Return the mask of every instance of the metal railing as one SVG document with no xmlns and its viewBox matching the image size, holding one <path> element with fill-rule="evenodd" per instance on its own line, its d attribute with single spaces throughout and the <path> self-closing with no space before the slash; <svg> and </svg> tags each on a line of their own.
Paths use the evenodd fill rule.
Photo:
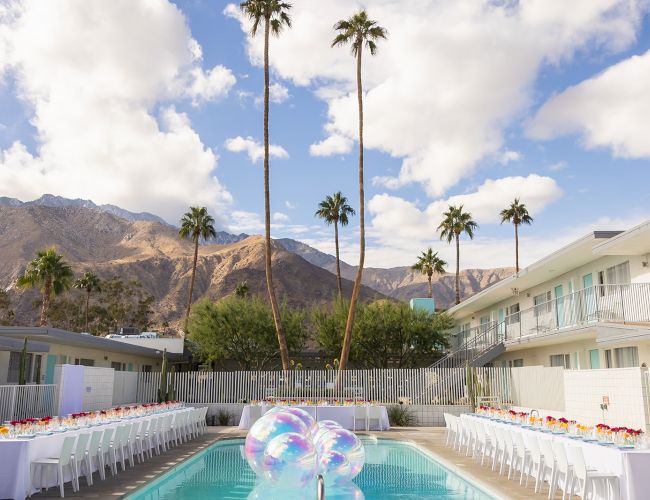
<svg viewBox="0 0 650 500">
<path fill-rule="evenodd" d="M 6 385 L 0 386 L 0 423 L 13 420 L 19 420 L 27 418 L 35 418 L 54 415 L 56 412 L 56 407 L 57 385 L 48 385 Z"/>
<path fill-rule="evenodd" d="M 459 333 L 458 346 L 436 362 L 430 368 L 448 368 L 461 367 L 467 364 L 472 364 L 477 358 L 504 341 L 505 337 L 501 327 L 503 323 L 491 322 L 480 325 L 477 327 L 466 330 Z"/>
</svg>

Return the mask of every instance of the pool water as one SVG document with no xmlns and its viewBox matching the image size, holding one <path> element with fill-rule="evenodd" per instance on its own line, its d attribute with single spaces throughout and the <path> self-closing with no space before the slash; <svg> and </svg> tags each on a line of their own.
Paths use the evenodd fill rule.
<svg viewBox="0 0 650 500">
<path fill-rule="evenodd" d="M 403 499 L 421 499 L 425 498 L 487 500 L 493 498 L 466 480 L 445 468 L 412 444 L 390 440 L 363 439 L 366 452 L 366 462 L 363 469 L 346 491 L 326 491 L 327 500 L 360 499 L 372 500 L 398 498 Z M 266 495 L 256 487 L 256 476 L 249 466 L 243 454 L 244 439 L 230 439 L 220 441 L 169 471 L 143 488 L 128 496 L 127 500 L 192 500 L 213 498 L 224 499 L 275 498 L 277 495 Z M 283 493 L 279 498 L 286 500 L 307 498 L 311 500 L 315 497 L 315 485 L 308 497 L 303 493 Z"/>
</svg>

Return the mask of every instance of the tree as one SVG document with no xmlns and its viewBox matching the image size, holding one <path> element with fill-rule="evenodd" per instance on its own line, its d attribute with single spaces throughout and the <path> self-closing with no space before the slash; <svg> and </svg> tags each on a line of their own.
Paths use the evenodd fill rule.
<svg viewBox="0 0 650 500">
<path fill-rule="evenodd" d="M 85 290 L 86 294 L 84 331 L 88 332 L 89 318 L 89 306 L 90 296 L 93 291 L 101 292 L 101 282 L 98 276 L 91 272 L 85 272 L 83 276 L 74 281 L 74 288 Z"/>
<path fill-rule="evenodd" d="M 422 253 L 418 258 L 418 260 L 411 268 L 412 270 L 421 272 L 423 274 L 427 275 L 429 288 L 429 298 L 433 298 L 432 283 L 432 277 L 433 273 L 444 274 L 447 263 L 438 257 L 438 252 L 434 253 L 430 246 L 427 251 Z"/>
<path fill-rule="evenodd" d="M 246 0 L 240 4 L 240 8 L 249 18 L 252 22 L 251 33 L 253 37 L 257 34 L 260 24 L 263 24 L 264 32 L 264 114 L 263 118 L 264 150 L 264 196 L 265 218 L 265 267 L 266 281 L 280 353 L 283 370 L 289 370 L 290 362 L 286 338 L 283 329 L 279 306 L 275 294 L 272 273 L 272 252 L 270 230 L 270 199 L 269 176 L 269 38 L 271 34 L 278 36 L 284 27 L 291 27 L 291 19 L 288 13 L 291 8 L 291 4 L 280 0 Z"/>
<path fill-rule="evenodd" d="M 37 251 L 36 258 L 29 263 L 28 267 L 23 276 L 18 279 L 16 283 L 18 287 L 23 288 L 39 287 L 42 294 L 40 321 L 40 326 L 46 326 L 48 321 L 48 316 L 49 308 L 52 297 L 56 296 L 70 289 L 74 275 L 70 266 L 63 260 L 63 256 L 57 253 L 55 248 L 49 248 L 49 249 Z"/>
<path fill-rule="evenodd" d="M 12 325 L 14 317 L 14 312 L 11 306 L 11 298 L 9 295 L 9 293 L 4 290 L 0 289 L 0 325 Z"/>
<path fill-rule="evenodd" d="M 236 360 L 242 370 L 261 370 L 275 367 L 279 357 L 279 348 L 274 339 L 275 326 L 272 312 L 266 303 L 255 297 L 251 299 L 242 299 L 230 296 L 215 303 L 205 300 L 198 302 L 193 309 L 189 324 L 189 340 L 195 356 L 206 362 L 210 362 L 228 359 Z M 303 344 L 304 316 L 301 312 L 290 310 L 284 305 L 282 309 L 283 328 L 286 334 L 288 348 L 294 353 L 298 353 Z"/>
<path fill-rule="evenodd" d="M 214 220 L 208 213 L 206 207 L 190 207 L 190 211 L 186 212 L 181 220 L 181 226 L 179 230 L 179 236 L 182 238 L 190 238 L 194 243 L 194 254 L 191 278 L 188 297 L 188 301 L 184 325 L 185 332 L 187 328 L 193 296 L 193 291 L 197 264 L 199 240 L 202 238 L 205 241 L 216 236 L 216 232 L 214 226 Z"/>
<path fill-rule="evenodd" d="M 513 203 L 507 208 L 500 211 L 501 223 L 510 222 L 514 225 L 515 231 L 516 268 L 516 272 L 519 273 L 519 254 L 518 229 L 519 225 L 524 224 L 530 225 L 533 221 L 533 219 L 529 214 L 525 204 L 520 203 L 519 199 L 515 198 Z"/>
<path fill-rule="evenodd" d="M 319 203 L 319 207 L 314 216 L 321 218 L 329 225 L 333 224 L 335 231 L 335 244 L 336 266 L 338 293 L 339 299 L 342 299 L 342 287 L 340 265 L 339 240 L 338 225 L 347 226 L 349 222 L 348 216 L 355 215 L 355 211 L 347 202 L 347 198 L 339 191 L 332 195 L 328 195 L 324 200 Z"/>
<path fill-rule="evenodd" d="M 364 46 L 368 49 L 371 55 L 375 55 L 377 50 L 377 40 L 387 38 L 387 31 L 374 21 L 369 19 L 367 13 L 363 10 L 346 20 L 341 20 L 335 24 L 334 28 L 338 33 L 332 43 L 332 47 L 344 45 L 350 45 L 352 54 L 356 58 L 356 70 L 359 136 L 359 166 L 358 170 L 359 184 L 359 208 L 360 242 L 359 264 L 356 275 L 345 330 L 340 359 L 339 370 L 345 370 L 348 359 L 357 303 L 362 283 L 362 279 L 365 256 L 365 217 L 363 140 L 363 115 L 362 64 L 362 54 Z"/>
<path fill-rule="evenodd" d="M 388 301 L 378 301 L 365 305 L 360 305 L 353 333 L 353 343 L 349 359 L 357 366 L 365 368 L 410 368 L 428 365 L 439 356 L 441 349 L 449 344 L 445 333 L 453 324 L 452 318 L 443 313 L 438 314 L 410 308 L 407 304 Z M 345 323 L 345 308 L 335 304 L 331 312 L 316 311 L 312 317 L 313 324 L 316 330 L 316 341 L 328 355 L 334 355 L 340 346 L 340 328 Z"/>
<path fill-rule="evenodd" d="M 460 266 L 459 262 L 460 258 L 460 235 L 465 232 L 472 240 L 475 232 L 478 228 L 478 225 L 472 218 L 471 214 L 463 211 L 463 205 L 458 206 L 450 205 L 448 209 L 443 215 L 443 219 L 437 229 L 440 233 L 440 239 L 446 239 L 449 244 L 455 240 L 456 244 L 456 266 L 455 289 L 455 303 L 460 304 L 460 281 L 459 276 L 460 270 Z"/>
</svg>

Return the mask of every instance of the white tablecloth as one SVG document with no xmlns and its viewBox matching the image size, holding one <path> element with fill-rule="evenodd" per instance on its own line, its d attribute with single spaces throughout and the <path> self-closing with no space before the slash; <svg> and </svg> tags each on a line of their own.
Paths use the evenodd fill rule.
<svg viewBox="0 0 650 500">
<path fill-rule="evenodd" d="M 620 493 L 620 498 L 626 500 L 638 500 L 650 498 L 650 450 L 621 450 L 612 446 L 604 446 L 596 443 L 573 439 L 560 435 L 534 430 L 471 415 L 462 415 L 461 418 L 467 418 L 500 426 L 512 430 L 516 430 L 526 433 L 532 433 L 539 439 L 559 440 L 568 445 L 581 446 L 587 467 L 614 474 L 619 477 Z"/>
<path fill-rule="evenodd" d="M 0 499 L 24 500 L 32 490 L 30 472 L 32 460 L 59 456 L 65 438 L 83 433 L 91 433 L 97 430 L 104 430 L 110 428 L 116 428 L 120 425 L 138 422 L 173 413 L 189 411 L 189 407 L 171 412 L 161 413 L 135 419 L 127 419 L 114 423 L 44 436 L 40 436 L 30 439 L 16 439 L 0 440 Z M 52 473 L 45 480 L 51 486 L 56 486 L 56 476 Z M 70 480 L 69 473 L 66 473 L 66 481 Z"/>
<path fill-rule="evenodd" d="M 292 406 L 293 407 L 301 408 L 311 414 L 317 421 L 328 420 L 332 420 L 337 422 L 344 428 L 352 430 L 354 427 L 354 406 L 318 406 L 314 405 L 308 406 Z M 386 407 L 384 406 L 368 406 L 364 408 L 375 408 L 380 410 L 380 422 L 379 429 L 375 424 L 370 427 L 373 430 L 388 430 L 390 427 Z M 249 429 L 251 425 L 250 410 L 250 405 L 246 405 L 243 410 L 239 425 L 239 429 Z M 275 406 L 269 405 L 260 405 L 262 415 Z M 365 430 L 365 422 L 358 421 L 357 430 Z"/>
</svg>

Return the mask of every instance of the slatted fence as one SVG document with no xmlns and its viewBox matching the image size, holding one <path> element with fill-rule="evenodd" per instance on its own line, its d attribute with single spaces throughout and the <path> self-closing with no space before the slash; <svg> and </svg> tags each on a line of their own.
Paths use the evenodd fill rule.
<svg viewBox="0 0 650 500">
<path fill-rule="evenodd" d="M 56 407 L 57 385 L 49 384 L 42 385 L 6 385 L 0 386 L 0 424 L 7 421 L 14 420 L 18 420 L 30 417 L 34 418 L 53 415 L 56 413 Z"/>
<path fill-rule="evenodd" d="M 244 371 L 220 372 L 185 372 L 168 375 L 168 386 L 175 389 L 175 398 L 191 404 L 239 403 L 270 398 L 287 399 L 308 399 L 315 401 L 325 399 L 371 400 L 386 404 L 396 404 L 400 402 L 421 405 L 459 405 L 469 403 L 468 373 L 466 368 L 424 368 L 420 369 L 395 369 L 347 370 L 341 373 L 337 382 L 338 372 L 333 370 L 312 371 L 304 370 L 256 372 Z M 475 397 L 493 398 L 502 401 L 510 401 L 510 373 L 507 367 L 483 367 L 472 369 L 472 386 Z M 137 400 L 143 402 L 156 401 L 160 380 L 160 372 L 139 373 Z"/>
</svg>

